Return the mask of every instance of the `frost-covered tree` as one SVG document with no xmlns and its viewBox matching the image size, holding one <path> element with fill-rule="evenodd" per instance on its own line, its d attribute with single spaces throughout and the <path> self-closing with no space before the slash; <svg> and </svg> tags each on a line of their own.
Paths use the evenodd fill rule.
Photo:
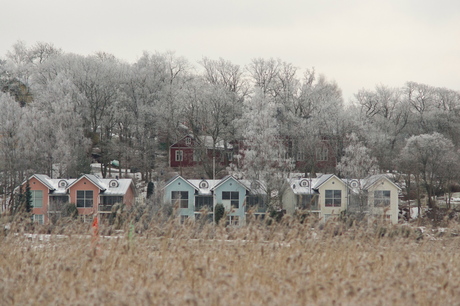
<svg viewBox="0 0 460 306">
<path fill-rule="evenodd" d="M 279 71 L 280 60 L 276 60 L 272 58 L 267 60 L 262 58 L 257 58 L 252 60 L 250 64 L 246 68 L 250 75 L 255 88 L 258 88 L 264 96 L 269 95 L 273 97 L 276 96 L 276 91 L 277 83 L 276 85 L 277 78 Z"/>
<path fill-rule="evenodd" d="M 451 168 L 459 163 L 452 141 L 437 132 L 430 134 L 423 134 L 411 137 L 406 141 L 406 145 L 401 152 L 400 158 L 400 162 L 402 166 L 402 172 L 415 175 L 417 188 L 420 186 L 426 191 L 428 201 L 427 205 L 431 208 L 436 206 L 434 196 L 439 189 L 444 185 L 445 179 L 451 175 Z M 420 207 L 420 199 L 418 201 Z"/>
<path fill-rule="evenodd" d="M 347 138 L 348 144 L 344 151 L 344 154 L 341 160 L 337 166 L 337 170 L 340 172 L 343 177 L 353 179 L 361 179 L 373 174 L 377 174 L 379 172 L 377 159 L 371 155 L 370 151 L 358 138 L 356 134 L 352 133 Z"/>
<path fill-rule="evenodd" d="M 84 127 L 84 122 L 80 114 L 76 111 L 77 105 L 76 101 L 84 99 L 70 80 L 65 75 L 61 74 L 44 86 L 40 86 L 33 104 L 27 107 L 28 124 L 23 129 L 29 130 L 27 143 L 33 144 L 29 151 L 31 153 L 31 160 L 34 160 L 33 167 L 35 172 L 46 173 L 52 177 L 76 177 L 84 173 L 88 173 L 90 160 L 88 158 L 91 145 L 91 140 L 85 136 Z M 36 160 L 39 156 L 43 157 L 42 163 Z M 41 168 L 36 168 L 41 165 Z"/>
<path fill-rule="evenodd" d="M 380 85 L 373 91 L 363 89 L 356 94 L 354 103 L 358 110 L 355 114 L 355 120 L 361 123 L 362 135 L 372 149 L 372 152 L 379 161 L 379 165 L 382 169 L 393 170 L 395 167 L 393 156 L 397 154 L 404 144 L 406 129 L 409 123 L 410 117 L 410 112 L 408 104 L 404 101 L 404 95 L 402 90 L 398 88 L 391 88 Z"/>
<path fill-rule="evenodd" d="M 342 95 L 341 91 L 335 82 L 330 82 L 323 75 L 317 76 L 314 70 L 307 70 L 300 84 L 299 92 L 287 109 L 284 116 L 283 129 L 285 134 L 290 136 L 294 141 L 292 156 L 303 158 L 304 167 L 302 170 L 306 173 L 315 173 L 317 161 L 317 149 L 322 145 L 322 141 L 327 141 L 331 148 L 340 148 L 342 143 L 342 139 L 344 120 L 343 115 L 344 111 Z M 332 164 L 326 171 L 334 171 Z"/>
<path fill-rule="evenodd" d="M 1 190 L 5 196 L 3 198 L 2 206 L 4 210 L 10 208 L 14 199 L 13 194 L 14 190 L 18 184 L 24 180 L 24 174 L 26 167 L 26 160 L 24 156 L 24 151 L 21 142 L 22 132 L 20 128 L 23 117 L 23 110 L 15 99 L 8 94 L 0 92 L 0 178 Z"/>
<path fill-rule="evenodd" d="M 272 97 L 265 96 L 261 89 L 256 91 L 253 97 L 244 102 L 243 114 L 241 119 L 237 120 L 237 125 L 241 133 L 243 144 L 243 149 L 239 158 L 237 158 L 237 168 L 235 174 L 251 180 L 260 180 L 265 188 L 269 199 L 269 204 L 273 209 L 281 204 L 276 201 L 278 195 L 282 194 L 285 180 L 292 167 L 291 161 L 286 155 L 286 147 L 285 140 L 279 132 L 279 124 L 276 119 L 277 109 Z"/>
<path fill-rule="evenodd" d="M 248 94 L 249 88 L 248 81 L 244 73 L 243 69 L 241 69 L 239 65 L 236 65 L 228 61 L 221 58 L 218 60 L 213 60 L 205 57 L 198 63 L 204 68 L 203 76 L 206 81 L 211 84 L 223 86 L 227 91 L 234 93 L 237 100 L 242 101 Z"/>
</svg>

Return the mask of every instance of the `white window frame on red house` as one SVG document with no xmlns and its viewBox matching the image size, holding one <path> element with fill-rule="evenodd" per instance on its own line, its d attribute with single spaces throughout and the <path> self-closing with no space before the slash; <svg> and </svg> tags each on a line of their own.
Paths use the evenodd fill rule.
<svg viewBox="0 0 460 306">
<path fill-rule="evenodd" d="M 203 155 L 203 151 L 202 148 L 198 147 L 195 147 L 193 153 L 193 160 L 194 162 L 198 162 L 201 161 Z"/>
<path fill-rule="evenodd" d="M 176 150 L 175 153 L 175 161 L 183 161 L 183 151 L 181 150 Z"/>
<path fill-rule="evenodd" d="M 296 160 L 299 161 L 304 161 L 305 159 L 305 155 L 302 151 L 298 151 L 296 155 Z"/>
<path fill-rule="evenodd" d="M 329 152 L 327 147 L 321 146 L 323 147 L 316 148 L 316 160 L 319 161 L 327 161 L 328 159 Z"/>
</svg>

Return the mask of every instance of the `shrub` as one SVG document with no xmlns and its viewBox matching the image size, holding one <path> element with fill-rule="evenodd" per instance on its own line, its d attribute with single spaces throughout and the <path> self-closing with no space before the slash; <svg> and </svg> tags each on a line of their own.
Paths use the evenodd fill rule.
<svg viewBox="0 0 460 306">
<path fill-rule="evenodd" d="M 216 204 L 215 209 L 215 220 L 216 224 L 219 224 L 219 221 L 223 218 L 225 213 L 225 209 L 223 205 L 223 204 L 218 203 L 220 204 Z"/>
</svg>

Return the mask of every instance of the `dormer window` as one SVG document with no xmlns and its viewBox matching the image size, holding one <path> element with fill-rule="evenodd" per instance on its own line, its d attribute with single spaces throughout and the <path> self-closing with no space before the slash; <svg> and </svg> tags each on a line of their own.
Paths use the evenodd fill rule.
<svg viewBox="0 0 460 306">
<path fill-rule="evenodd" d="M 209 185 L 207 181 L 206 180 L 202 180 L 199 184 L 199 187 L 205 189 L 209 187 Z"/>
</svg>

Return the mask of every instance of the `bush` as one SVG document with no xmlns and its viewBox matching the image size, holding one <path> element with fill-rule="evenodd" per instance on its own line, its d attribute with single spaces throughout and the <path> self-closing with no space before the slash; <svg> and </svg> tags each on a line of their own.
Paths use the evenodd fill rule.
<svg viewBox="0 0 460 306">
<path fill-rule="evenodd" d="M 225 213 L 225 209 L 223 205 L 224 204 L 216 204 L 215 209 L 215 220 L 216 224 L 219 224 L 219 221 L 223 218 Z"/>
</svg>

